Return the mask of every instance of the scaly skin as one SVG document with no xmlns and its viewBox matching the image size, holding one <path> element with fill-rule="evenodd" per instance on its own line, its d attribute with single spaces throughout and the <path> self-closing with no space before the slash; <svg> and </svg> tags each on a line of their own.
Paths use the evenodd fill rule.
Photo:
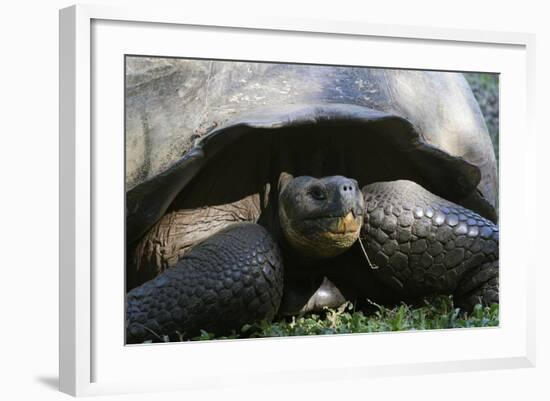
<svg viewBox="0 0 550 401">
<path fill-rule="evenodd" d="M 279 249 L 269 233 L 260 225 L 249 223 L 243 223 L 234 225 L 217 233 L 196 246 L 173 267 L 153 279 L 134 289 L 128 293 L 126 307 L 127 343 L 142 342 L 146 340 L 160 341 L 163 335 L 168 335 L 171 341 L 178 341 L 181 335 L 186 338 L 198 335 L 200 328 L 220 335 L 232 329 L 239 329 L 242 325 L 265 319 L 271 319 L 278 310 L 282 295 L 283 279 L 282 261 Z"/>
<path fill-rule="evenodd" d="M 466 309 L 470 309 L 477 303 L 487 304 L 498 303 L 498 246 L 499 230 L 495 224 L 472 211 L 436 196 L 415 183 L 408 181 L 373 183 L 363 188 L 367 211 L 365 222 L 362 231 L 362 237 L 377 269 L 372 273 L 401 298 L 407 298 L 432 294 L 454 294 L 456 303 Z"/>
<path fill-rule="evenodd" d="M 261 225 L 250 223 L 237 223 L 218 232 L 195 246 L 173 266 L 152 280 L 130 291 L 127 296 L 127 342 L 157 341 L 167 334 L 171 340 L 193 337 L 202 329 L 221 335 L 248 323 L 271 318 L 277 313 L 288 311 L 309 312 L 327 305 L 336 306 L 347 298 L 364 299 L 378 296 L 393 300 L 406 300 L 431 294 L 454 294 L 457 305 L 469 310 L 477 303 L 485 304 L 498 303 L 498 226 L 474 212 L 432 194 L 414 182 L 402 181 L 374 183 L 363 188 L 361 194 L 354 183 L 343 177 L 328 177 L 321 180 L 300 178 L 295 189 L 281 197 L 287 213 L 282 214 L 288 221 L 282 227 L 294 225 L 294 235 L 305 235 L 311 243 L 321 233 L 355 229 L 355 224 L 347 224 L 347 214 L 365 217 L 360 235 L 377 268 L 371 271 L 351 250 L 336 257 L 311 254 L 311 246 L 300 257 L 301 247 L 286 252 L 285 301 L 280 311 L 283 289 L 283 265 L 281 252 L 273 236 Z M 310 281 L 300 287 L 297 279 L 301 275 Z M 318 186 L 321 193 L 312 192 Z"/>
</svg>

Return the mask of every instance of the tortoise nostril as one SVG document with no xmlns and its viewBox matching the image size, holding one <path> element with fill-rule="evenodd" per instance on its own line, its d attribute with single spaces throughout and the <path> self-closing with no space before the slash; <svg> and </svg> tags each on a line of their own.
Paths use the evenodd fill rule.
<svg viewBox="0 0 550 401">
<path fill-rule="evenodd" d="M 348 184 L 344 184 L 342 187 L 342 191 L 345 192 L 351 192 L 355 189 L 354 188 L 352 185 Z"/>
</svg>

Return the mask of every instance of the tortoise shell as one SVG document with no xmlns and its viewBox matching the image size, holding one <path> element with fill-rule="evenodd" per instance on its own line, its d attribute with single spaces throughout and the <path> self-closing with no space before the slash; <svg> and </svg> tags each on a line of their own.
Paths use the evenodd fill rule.
<svg viewBox="0 0 550 401">
<path fill-rule="evenodd" d="M 337 174 L 355 178 L 361 186 L 378 181 L 406 179 L 416 182 L 435 194 L 471 209 L 493 221 L 497 218 L 495 207 L 498 195 L 495 154 L 479 107 L 466 80 L 461 73 L 353 67 L 128 57 L 126 68 L 126 202 L 128 243 L 136 241 L 171 208 L 189 208 L 230 203 L 273 186 L 282 171 L 297 175 L 325 176 Z"/>
</svg>

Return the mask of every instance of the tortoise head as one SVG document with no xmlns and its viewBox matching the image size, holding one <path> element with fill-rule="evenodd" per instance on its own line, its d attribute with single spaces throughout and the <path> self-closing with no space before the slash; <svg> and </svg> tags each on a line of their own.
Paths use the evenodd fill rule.
<svg viewBox="0 0 550 401">
<path fill-rule="evenodd" d="M 333 176 L 318 178 L 307 176 L 294 177 L 282 172 L 279 184 L 279 196 L 278 209 L 279 223 L 283 233 L 290 246 L 302 255 L 311 258 L 327 258 L 336 256 L 344 252 L 352 246 L 359 236 L 361 228 L 365 206 L 363 196 L 356 180 L 340 176 Z"/>
</svg>

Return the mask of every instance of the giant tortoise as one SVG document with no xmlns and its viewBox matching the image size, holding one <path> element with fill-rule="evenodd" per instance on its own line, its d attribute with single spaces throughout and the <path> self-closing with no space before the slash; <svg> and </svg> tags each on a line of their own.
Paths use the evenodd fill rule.
<svg viewBox="0 0 550 401">
<path fill-rule="evenodd" d="M 390 304 L 434 294 L 453 294 L 456 304 L 467 310 L 478 304 L 498 303 L 498 276 L 497 177 L 495 156 L 481 112 L 464 77 L 458 73 L 346 67 L 166 59 L 129 58 L 127 62 L 126 104 L 127 189 L 126 193 L 127 267 L 126 331 L 128 343 L 195 337 L 201 329 L 220 334 L 239 329 L 245 324 L 279 316 L 306 313 L 352 301 L 359 307 L 368 300 Z"/>
</svg>

